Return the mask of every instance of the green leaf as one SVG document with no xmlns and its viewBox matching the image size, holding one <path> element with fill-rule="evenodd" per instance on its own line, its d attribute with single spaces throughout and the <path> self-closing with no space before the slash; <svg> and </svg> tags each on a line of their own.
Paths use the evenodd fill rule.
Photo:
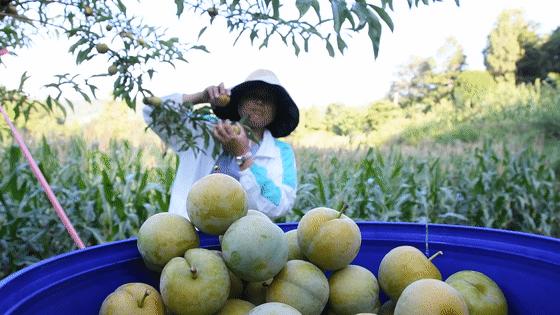
<svg viewBox="0 0 560 315">
<path fill-rule="evenodd" d="M 70 47 L 68 51 L 71 53 L 73 53 L 77 47 L 84 44 L 88 42 L 88 38 L 84 37 L 82 37 L 75 43 L 71 46 Z"/>
<path fill-rule="evenodd" d="M 253 29 L 251 32 L 250 36 L 251 44 L 253 44 L 254 39 L 257 38 L 258 38 L 258 34 L 256 30 L 257 29 Z"/>
<path fill-rule="evenodd" d="M 311 5 L 315 11 L 317 15 L 317 16 L 319 19 L 320 22 L 321 20 L 320 9 L 320 5 L 318 0 L 312 0 L 312 4 Z"/>
<path fill-rule="evenodd" d="M 280 5 L 279 0 L 272 0 L 273 13 L 273 17 L 276 19 L 280 18 L 279 17 L 279 11 Z"/>
<path fill-rule="evenodd" d="M 177 7 L 177 11 L 176 15 L 179 17 L 180 17 L 184 10 L 184 5 L 183 0 L 175 0 L 176 5 Z"/>
<path fill-rule="evenodd" d="M 326 43 L 326 49 L 327 49 L 330 56 L 333 57 L 335 56 L 334 50 L 331 44 L 327 38 Z"/>
<path fill-rule="evenodd" d="M 337 36 L 337 42 L 338 48 L 341 53 L 343 53 L 345 48 L 347 47 L 346 43 L 344 41 L 341 36 Z"/>
<path fill-rule="evenodd" d="M 370 16 L 372 13 L 364 2 L 355 2 L 351 9 L 351 11 L 355 13 L 358 17 L 360 21 L 358 27 L 354 31 L 358 31 L 365 27 L 369 22 L 370 18 Z"/>
<path fill-rule="evenodd" d="M 382 8 L 374 5 L 370 5 L 377 13 L 386 24 L 387 24 L 391 31 L 394 31 L 394 26 L 392 20 L 385 10 Z"/>
<path fill-rule="evenodd" d="M 95 85 L 88 84 L 89 87 L 94 98 L 96 98 L 95 92 L 97 88 Z"/>
<path fill-rule="evenodd" d="M 295 36 L 292 36 L 292 44 L 294 48 L 296 56 L 298 56 L 300 52 L 300 49 L 298 45 L 295 40 Z"/>
<path fill-rule="evenodd" d="M 296 7 L 298 8 L 300 16 L 300 18 L 308 11 L 311 6 L 313 2 L 313 0 L 296 0 Z"/>
<path fill-rule="evenodd" d="M 196 45 L 191 48 L 193 49 L 201 50 L 207 53 L 209 53 L 209 52 L 205 46 L 203 45 Z"/>
<path fill-rule="evenodd" d="M 76 64 L 78 65 L 82 63 L 82 62 L 91 58 L 89 55 L 93 47 L 94 46 L 91 46 L 79 52 L 76 57 Z"/>
<path fill-rule="evenodd" d="M 393 1 L 391 0 L 382 0 L 382 6 L 384 9 L 387 5 L 388 4 L 390 9 L 393 11 L 394 11 L 393 6 Z"/>
<path fill-rule="evenodd" d="M 334 0 L 330 2 L 332 3 L 331 4 L 333 16 L 333 25 L 334 29 L 337 34 L 340 33 L 341 27 L 347 15 L 347 10 L 345 1 Z"/>
<path fill-rule="evenodd" d="M 72 110 L 73 112 L 74 108 L 74 104 L 67 98 L 64 98 L 64 99 L 66 103 Z"/>
<path fill-rule="evenodd" d="M 381 25 L 378 19 L 373 13 L 370 17 L 371 18 L 369 22 L 368 36 L 369 36 L 372 43 L 375 58 L 377 58 L 379 49 L 379 46 L 381 34 Z"/>
<path fill-rule="evenodd" d="M 200 31 L 198 35 L 198 38 L 196 39 L 200 40 L 201 37 L 206 30 L 207 28 L 207 26 L 206 26 L 204 27 L 200 30 Z"/>
<path fill-rule="evenodd" d="M 125 5 L 124 4 L 121 0 L 117 0 L 117 4 L 119 9 L 122 13 L 126 15 L 126 10 L 127 10 Z"/>
<path fill-rule="evenodd" d="M 23 91 L 23 87 L 25 83 L 25 82 L 31 77 L 27 75 L 27 71 L 26 71 L 21 75 L 20 79 L 20 83 L 17 90 L 18 92 L 22 92 Z"/>
</svg>

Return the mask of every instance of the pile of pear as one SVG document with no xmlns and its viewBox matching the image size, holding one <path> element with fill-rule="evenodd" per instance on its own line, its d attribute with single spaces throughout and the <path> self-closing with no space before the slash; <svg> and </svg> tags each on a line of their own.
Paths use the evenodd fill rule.
<svg viewBox="0 0 560 315">
<path fill-rule="evenodd" d="M 196 182 L 187 196 L 188 219 L 180 215 L 164 212 L 152 215 L 140 227 L 137 238 L 137 246 L 146 268 L 160 273 L 159 290 L 145 283 L 125 283 L 107 296 L 100 307 L 99 315 L 120 314 L 175 314 L 179 315 L 244 314 L 299 314 L 308 315 L 399 314 L 403 315 L 426 314 L 507 314 L 507 304 L 499 286 L 481 272 L 461 271 L 451 276 L 444 282 L 440 272 L 434 263 L 438 254 L 428 258 L 413 246 L 399 246 L 389 251 L 382 260 L 376 275 L 366 268 L 352 263 L 360 251 L 362 239 L 359 226 L 341 211 L 323 207 L 311 209 L 305 213 L 294 230 L 285 232 L 263 213 L 248 208 L 247 194 L 237 180 L 225 174 L 211 174 Z M 219 249 L 201 248 L 199 232 L 219 236 Z M 381 304 L 381 291 L 390 299 Z"/>
</svg>

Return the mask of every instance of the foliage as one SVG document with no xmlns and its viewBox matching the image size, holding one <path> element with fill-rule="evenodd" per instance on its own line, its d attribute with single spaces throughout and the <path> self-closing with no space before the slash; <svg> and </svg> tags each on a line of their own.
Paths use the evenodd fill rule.
<svg viewBox="0 0 560 315">
<path fill-rule="evenodd" d="M 543 81 L 550 81 L 553 85 L 555 82 L 549 78 L 549 73 L 560 73 L 560 28 L 558 28 L 545 40 L 541 40 L 537 42 L 531 42 L 525 45 L 525 52 L 522 58 L 519 59 L 516 64 L 516 82 L 532 83 L 539 79 Z"/>
<path fill-rule="evenodd" d="M 135 235 L 142 222 L 149 216 L 168 208 L 169 190 L 175 174 L 174 160 L 166 158 L 160 166 L 147 168 L 142 161 L 142 151 L 130 147 L 127 142 L 114 141 L 108 151 L 102 151 L 78 138 L 60 142 L 51 142 L 44 139 L 31 151 L 40 168 L 82 239 L 87 246 L 128 238 Z M 0 148 L 0 154 L 3 158 L 0 163 L 0 260 L 1 264 L 0 277 L 45 258 L 68 251 L 75 248 L 67 233 L 52 208 L 42 189 L 31 172 L 18 147 L 13 145 Z"/>
<path fill-rule="evenodd" d="M 113 79 L 113 98 L 125 101 L 130 108 L 135 108 L 138 100 L 146 100 L 154 95 L 144 84 L 153 78 L 159 66 L 166 64 L 174 66 L 176 62 L 186 62 L 187 55 L 193 50 L 208 51 L 201 42 L 203 35 L 215 19 L 224 19 L 229 32 L 236 36 L 235 43 L 243 36 L 261 48 L 266 47 L 271 39 L 280 39 L 287 46 L 292 46 L 297 56 L 302 49 L 308 53 L 311 42 L 319 41 L 331 56 L 335 56 L 335 46 L 341 54 L 347 47 L 346 39 L 352 35 L 366 30 L 372 45 L 374 56 L 378 55 L 383 23 L 393 31 L 393 22 L 387 11 L 393 10 L 393 0 L 371 1 L 361 0 L 353 2 L 351 6 L 344 0 L 332 0 L 328 9 L 317 0 L 298 0 L 288 6 L 277 0 L 256 1 L 252 0 L 211 1 L 205 0 L 175 0 L 177 18 L 181 17 L 186 11 L 207 16 L 207 22 L 192 32 L 199 35 L 196 43 L 184 43 L 179 38 L 166 36 L 166 30 L 160 27 L 148 25 L 127 8 L 127 1 L 119 0 L 98 1 L 80 0 L 59 1 L 46 0 L 2 1 L 0 5 L 0 49 L 7 49 L 12 55 L 20 48 L 33 46 L 32 38 L 39 34 L 53 38 L 60 36 L 67 38 L 73 43 L 68 50 L 76 59 L 77 66 L 94 58 L 107 60 L 108 69 L 92 76 L 81 76 L 79 68 L 73 73 L 62 73 L 55 76 L 54 81 L 44 85 L 51 93 L 44 102 L 30 99 L 25 91 L 24 85 L 27 74 L 23 73 L 20 87 L 16 90 L 0 89 L 0 104 L 7 103 L 15 108 L 15 119 L 23 112 L 25 118 L 32 109 L 43 108 L 51 111 L 55 106 L 64 111 L 75 106 L 68 96 L 69 91 L 78 93 L 87 103 L 96 98 L 97 83 L 100 78 L 109 77 Z M 407 0 L 409 8 L 430 4 L 428 0 Z M 205 114 L 191 106 L 189 116 L 197 116 Z M 196 149 L 196 143 L 191 141 L 181 146 Z M 207 130 L 202 130 L 206 138 L 211 135 Z M 299 12 L 295 16 L 286 12 Z"/>
<path fill-rule="evenodd" d="M 494 227 L 517 230 L 560 237 L 560 190 L 558 179 L 551 166 L 551 158 L 529 148 L 518 153 L 487 144 L 480 148 L 454 156 L 440 152 L 433 152 L 427 157 L 406 156 L 396 151 L 385 153 L 371 149 L 366 152 L 361 151 L 302 149 L 296 150 L 299 179 L 298 196 L 293 213 L 284 220 L 297 220 L 309 209 L 318 206 L 337 208 L 348 205 L 347 214 L 358 220 L 422 222 L 428 214 L 430 222 Z M 66 142 L 43 139 L 32 151 L 46 177 L 84 242 L 89 246 L 115 240 L 125 239 L 135 235 L 141 223 L 150 215 L 167 209 L 171 184 L 176 170 L 176 158 L 160 158 L 152 168 L 140 161 L 145 151 L 130 147 L 127 142 L 114 141 L 106 151 L 87 144 L 78 137 Z M 12 145 L 2 148 L 0 192 L 0 245 L 1 277 L 37 261 L 75 248 L 22 157 L 18 148 Z"/>
<path fill-rule="evenodd" d="M 472 107 L 479 104 L 484 98 L 487 93 L 495 86 L 495 82 L 491 75 L 486 71 L 466 71 L 459 74 L 453 89 L 453 97 L 456 105 L 462 107 Z"/>
<path fill-rule="evenodd" d="M 325 121 L 327 128 L 327 130 L 337 135 L 349 135 L 356 131 L 360 130 L 360 121 L 362 117 L 359 114 L 358 110 L 345 106 L 341 104 L 331 104 L 327 106 L 325 114 Z"/>
<path fill-rule="evenodd" d="M 513 81 L 516 68 L 516 63 L 524 54 L 523 48 L 524 46 L 537 40 L 537 36 L 534 30 L 534 26 L 529 25 L 525 20 L 521 10 L 513 9 L 515 10 L 507 10 L 501 13 L 494 28 L 488 36 L 487 45 L 483 52 L 486 67 L 493 76 L 500 79 L 504 79 L 508 81 Z"/>
<path fill-rule="evenodd" d="M 397 103 L 402 107 L 407 107 L 411 106 L 427 97 L 431 88 L 429 81 L 429 79 L 432 75 L 435 67 L 435 60 L 432 58 L 413 57 L 410 62 L 400 67 L 397 74 L 397 80 L 392 83 L 389 94 L 395 103 Z"/>
<path fill-rule="evenodd" d="M 443 163 L 435 156 L 426 159 L 408 158 L 394 151 L 386 155 L 371 149 L 356 163 L 351 159 L 342 158 L 340 153 L 322 157 L 319 153 L 308 152 L 300 162 L 300 167 L 308 170 L 303 174 L 294 213 L 287 221 L 299 219 L 308 209 L 321 205 L 338 209 L 348 204 L 347 214 L 356 219 L 368 220 L 422 222 L 427 216 L 430 222 L 473 225 L 525 231 L 555 236 L 559 236 L 560 201 L 559 182 L 545 157 L 529 149 L 515 155 L 504 148 L 500 154 L 488 143 L 473 152 L 452 158 L 449 162 Z M 352 156 L 358 152 L 348 152 Z"/>
<path fill-rule="evenodd" d="M 410 107 L 420 103 L 424 105 L 426 111 L 443 99 L 450 97 L 456 78 L 463 69 L 466 63 L 466 57 L 462 47 L 455 38 L 450 37 L 439 50 L 438 55 L 441 62 L 437 63 L 434 58 L 427 58 L 415 57 L 411 61 L 400 68 L 397 74 L 397 78 L 392 84 L 390 89 L 389 96 L 391 98 L 402 107 Z"/>
</svg>

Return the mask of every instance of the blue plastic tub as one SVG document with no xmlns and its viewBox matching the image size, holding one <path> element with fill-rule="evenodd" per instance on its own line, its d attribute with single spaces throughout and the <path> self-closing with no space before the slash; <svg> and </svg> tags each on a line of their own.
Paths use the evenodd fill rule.
<svg viewBox="0 0 560 315">
<path fill-rule="evenodd" d="M 556 239 L 529 234 L 499 230 L 447 225 L 430 225 L 429 231 L 430 243 L 430 254 L 440 250 L 445 253 L 434 260 L 444 278 L 457 271 L 467 269 L 480 271 L 494 279 L 502 289 L 508 301 L 511 315 L 551 315 L 560 314 L 560 239 Z M 145 268 L 136 247 L 136 238 L 106 244 L 64 254 L 42 261 L 9 276 L 0 282 L 0 314 L 97 314 L 104 298 L 120 285 L 129 282 L 145 282 L 158 288 L 160 275 Z M 420 224 L 359 222 L 363 238 L 361 250 L 353 264 L 364 266 L 376 274 L 382 257 L 392 248 L 402 245 L 412 245 L 424 252 L 425 226 Z M 218 248 L 218 237 L 201 235 L 201 247 Z M 297 224 L 280 224 L 285 231 L 296 228 Z"/>
</svg>

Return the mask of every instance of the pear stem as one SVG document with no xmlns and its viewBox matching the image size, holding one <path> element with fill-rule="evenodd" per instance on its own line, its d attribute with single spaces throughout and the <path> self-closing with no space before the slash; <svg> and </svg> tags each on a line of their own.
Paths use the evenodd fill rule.
<svg viewBox="0 0 560 315">
<path fill-rule="evenodd" d="M 191 275 L 192 279 L 196 279 L 197 277 L 197 270 L 195 266 L 191 266 L 190 271 L 191 271 Z"/>
<path fill-rule="evenodd" d="M 340 210 L 339 209 L 339 213 L 337 217 L 337 218 L 341 218 L 341 217 L 346 210 L 347 210 L 348 206 L 348 204 L 347 203 L 343 203 L 343 204 Z"/>
<path fill-rule="evenodd" d="M 145 292 L 141 300 L 138 305 L 139 308 L 143 308 L 144 306 L 145 301 L 147 297 L 148 297 L 150 293 L 149 290 L 145 290 Z"/>
<path fill-rule="evenodd" d="M 437 252 L 431 256 L 428 260 L 431 261 L 435 258 L 440 255 L 443 255 L 443 252 L 441 251 L 439 251 Z"/>
</svg>

